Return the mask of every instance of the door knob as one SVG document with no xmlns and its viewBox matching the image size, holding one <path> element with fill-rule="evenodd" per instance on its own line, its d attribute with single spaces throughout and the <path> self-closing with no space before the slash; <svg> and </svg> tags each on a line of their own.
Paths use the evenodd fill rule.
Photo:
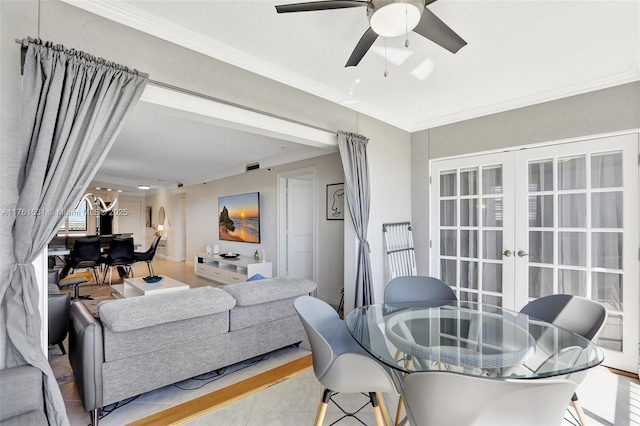
<svg viewBox="0 0 640 426">
<path fill-rule="evenodd" d="M 513 253 L 509 250 L 506 250 L 500 253 L 497 254 L 502 255 L 506 257 L 510 257 L 512 254 Z"/>
<path fill-rule="evenodd" d="M 532 253 L 527 253 L 521 250 L 517 252 L 517 254 L 519 257 L 523 257 L 527 256 L 534 257 L 534 254 Z"/>
</svg>

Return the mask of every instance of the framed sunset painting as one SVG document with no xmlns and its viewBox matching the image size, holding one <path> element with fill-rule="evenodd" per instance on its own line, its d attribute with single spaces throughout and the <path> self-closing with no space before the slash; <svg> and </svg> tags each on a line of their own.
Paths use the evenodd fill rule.
<svg viewBox="0 0 640 426">
<path fill-rule="evenodd" d="M 256 243 L 260 243 L 260 199 L 259 192 L 218 197 L 219 236 L 220 240 Z"/>
</svg>

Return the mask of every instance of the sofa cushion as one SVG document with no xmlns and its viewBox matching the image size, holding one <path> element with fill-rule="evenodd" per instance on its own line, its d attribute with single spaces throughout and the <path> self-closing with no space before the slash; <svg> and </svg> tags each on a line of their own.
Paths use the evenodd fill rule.
<svg viewBox="0 0 640 426">
<path fill-rule="evenodd" d="M 234 307 L 236 303 L 235 299 L 225 292 L 217 288 L 206 286 L 182 291 L 110 301 L 99 305 L 99 317 L 104 326 L 115 332 L 124 332 L 167 323 L 205 316 L 228 311 Z"/>
<path fill-rule="evenodd" d="M 281 300 L 308 294 L 314 290 L 317 285 L 313 282 L 305 279 L 294 277 L 278 277 L 274 278 L 227 285 L 221 288 L 235 298 L 237 306 L 249 306 Z"/>
</svg>

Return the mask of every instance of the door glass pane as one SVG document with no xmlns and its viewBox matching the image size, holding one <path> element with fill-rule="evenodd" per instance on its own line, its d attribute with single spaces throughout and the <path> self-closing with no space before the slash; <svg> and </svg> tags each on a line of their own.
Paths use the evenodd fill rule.
<svg viewBox="0 0 640 426">
<path fill-rule="evenodd" d="M 502 291 L 502 264 L 496 263 L 483 263 L 482 280 L 482 290 L 501 293 Z"/>
<path fill-rule="evenodd" d="M 529 269 L 529 298 L 537 298 L 553 294 L 553 268 L 545 268 L 530 266 Z"/>
<path fill-rule="evenodd" d="M 558 197 L 558 219 L 560 227 L 581 228 L 586 227 L 586 194 L 560 194 Z"/>
<path fill-rule="evenodd" d="M 457 195 L 456 192 L 456 171 L 449 171 L 445 172 L 442 172 L 440 176 L 440 196 L 444 197 L 445 196 L 453 196 Z"/>
<path fill-rule="evenodd" d="M 502 239 L 502 231 L 483 231 L 483 259 L 502 259 L 502 248 L 503 244 Z"/>
<path fill-rule="evenodd" d="M 623 196 L 622 192 L 603 192 L 601 193 L 592 193 L 592 200 L 591 212 L 592 220 L 592 227 L 597 228 L 622 228 L 623 226 L 622 218 L 623 214 Z"/>
<path fill-rule="evenodd" d="M 440 200 L 440 226 L 455 226 L 457 217 L 457 200 Z"/>
<path fill-rule="evenodd" d="M 484 304 L 487 304 L 501 307 L 502 305 L 502 297 L 493 295 L 483 295 L 482 300 Z"/>
<path fill-rule="evenodd" d="M 595 155 L 591 156 L 591 184 L 592 188 L 622 187 L 622 152 L 617 152 L 615 153 L 611 153 Z"/>
<path fill-rule="evenodd" d="M 586 266 L 586 233 L 580 232 L 558 232 L 558 263 L 562 265 Z"/>
<path fill-rule="evenodd" d="M 478 258 L 478 231 L 474 230 L 460 230 L 460 256 L 470 258 Z"/>
<path fill-rule="evenodd" d="M 583 297 L 587 297 L 586 290 L 587 283 L 586 276 L 586 272 L 582 271 L 562 269 L 558 269 L 558 293 L 577 295 Z"/>
<path fill-rule="evenodd" d="M 621 352 L 623 344 L 623 316 L 619 314 L 609 312 L 608 315 L 607 320 L 596 342 L 600 347 Z"/>
<path fill-rule="evenodd" d="M 623 237 L 622 233 L 616 233 L 594 232 L 592 235 L 592 266 L 605 268 L 622 270 L 622 259 Z"/>
<path fill-rule="evenodd" d="M 440 255 L 451 256 L 457 256 L 457 230 L 440 230 Z"/>
<path fill-rule="evenodd" d="M 502 198 L 482 198 L 482 226 L 501 227 L 502 225 L 502 215 L 503 211 L 502 206 Z"/>
<path fill-rule="evenodd" d="M 553 168 L 551 160 L 546 160 L 541 162 L 529 163 L 528 180 L 528 192 L 553 191 Z"/>
<path fill-rule="evenodd" d="M 465 288 L 478 289 L 478 262 L 460 261 L 460 287 Z"/>
<path fill-rule="evenodd" d="M 586 189 L 586 182 L 585 159 L 584 155 L 579 157 L 569 158 L 558 158 L 558 190 L 582 189 Z"/>
<path fill-rule="evenodd" d="M 464 196 L 465 195 L 478 195 L 478 182 L 477 169 L 461 171 L 460 176 L 460 194 Z"/>
<path fill-rule="evenodd" d="M 543 232 L 537 231 L 529 231 L 529 254 L 530 252 L 529 260 L 530 262 L 539 263 L 553 264 L 553 251 L 554 247 L 553 242 L 553 231 L 547 231 Z"/>
<path fill-rule="evenodd" d="M 537 195 L 537 196 L 528 196 L 529 224 L 530 227 L 553 227 L 553 195 Z"/>
<path fill-rule="evenodd" d="M 592 293 L 591 298 L 604 304 L 610 309 L 621 311 L 623 310 L 623 274 L 610 273 L 594 272 L 592 274 Z"/>
<path fill-rule="evenodd" d="M 460 226 L 478 226 L 478 199 L 461 199 L 460 202 Z"/>
<path fill-rule="evenodd" d="M 502 166 L 492 166 L 483 168 L 482 175 L 482 194 L 497 194 L 502 193 Z"/>
<path fill-rule="evenodd" d="M 457 287 L 456 276 L 456 261 L 447 259 L 441 259 L 440 264 L 441 275 L 440 279 L 444 282 L 448 284 L 453 287 Z"/>
</svg>

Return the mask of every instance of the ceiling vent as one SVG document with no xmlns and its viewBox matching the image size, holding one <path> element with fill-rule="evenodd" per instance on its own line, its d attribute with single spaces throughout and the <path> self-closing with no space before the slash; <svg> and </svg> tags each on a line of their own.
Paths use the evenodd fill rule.
<svg viewBox="0 0 640 426">
<path fill-rule="evenodd" d="M 247 172 L 261 168 L 258 162 L 255 163 L 245 164 L 246 171 Z"/>
</svg>

